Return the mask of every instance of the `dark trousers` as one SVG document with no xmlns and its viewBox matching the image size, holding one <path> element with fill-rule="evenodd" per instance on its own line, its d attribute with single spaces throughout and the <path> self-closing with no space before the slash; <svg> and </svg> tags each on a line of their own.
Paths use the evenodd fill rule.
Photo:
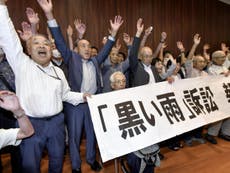
<svg viewBox="0 0 230 173">
<path fill-rule="evenodd" d="M 11 161 L 12 173 L 21 173 L 22 171 L 21 159 L 20 148 L 19 146 L 8 146 L 0 150 L 0 152 L 1 154 L 6 153 L 10 153 L 11 159 Z M 11 128 L 15 128 L 16 126 L 16 119 L 13 117 L 11 112 L 4 110 L 0 108 L 0 128 L 8 129 Z M 2 167 L 1 156 L 0 154 L 0 173 L 2 173 L 2 171 L 4 168 Z"/>
<path fill-rule="evenodd" d="M 131 173 L 139 173 L 141 164 L 141 159 L 134 154 L 135 153 L 129 153 L 131 154 L 127 154 L 126 159 L 127 157 L 127 162 L 131 171 Z M 144 169 L 143 173 L 154 173 L 154 167 L 156 166 L 152 165 L 146 165 L 145 169 Z"/>
<path fill-rule="evenodd" d="M 184 140 L 188 140 L 192 139 L 192 137 L 198 138 L 202 138 L 203 127 L 199 127 L 199 128 L 193 130 L 185 133 L 184 135 L 183 133 Z"/>
<path fill-rule="evenodd" d="M 30 116 L 30 120 L 35 130 L 35 131 L 34 135 L 30 137 L 23 140 L 20 146 L 21 147 L 22 163 L 23 169 L 23 173 L 40 173 L 40 164 L 42 157 L 42 152 L 43 154 L 45 148 L 47 149 L 49 160 L 49 168 L 48 172 L 51 173 L 62 173 L 63 162 L 64 154 L 64 149 L 65 145 L 64 141 L 65 137 L 64 122 L 64 117 L 63 113 L 60 113 L 56 115 L 51 117 L 43 118 L 31 118 Z"/>
<path fill-rule="evenodd" d="M 89 108 L 87 103 L 83 103 L 76 106 L 66 103 L 64 103 L 64 110 L 66 117 L 67 126 L 69 141 L 69 148 L 72 167 L 72 169 L 79 169 L 81 166 L 80 149 L 80 145 L 83 128 L 84 128 L 86 137 L 86 161 L 90 164 L 91 164 L 95 161 L 96 157 L 96 141 L 92 122 L 90 113 Z"/>
</svg>

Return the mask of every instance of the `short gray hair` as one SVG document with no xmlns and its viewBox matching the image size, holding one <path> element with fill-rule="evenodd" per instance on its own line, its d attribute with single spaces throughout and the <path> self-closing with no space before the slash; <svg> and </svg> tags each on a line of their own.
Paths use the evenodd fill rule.
<svg viewBox="0 0 230 173">
<path fill-rule="evenodd" d="M 125 75 L 121 72 L 119 71 L 115 71 L 117 72 L 112 73 L 110 77 L 110 83 L 114 83 L 115 81 L 116 74 L 117 75 Z"/>
<path fill-rule="evenodd" d="M 214 59 L 220 58 L 226 56 L 224 51 L 218 50 L 212 53 L 212 58 L 216 58 Z"/>
</svg>

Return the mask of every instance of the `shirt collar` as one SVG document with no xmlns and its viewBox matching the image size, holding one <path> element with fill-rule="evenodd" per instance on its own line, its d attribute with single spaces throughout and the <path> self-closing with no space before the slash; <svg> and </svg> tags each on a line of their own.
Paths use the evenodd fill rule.
<svg viewBox="0 0 230 173">
<path fill-rule="evenodd" d="M 82 59 L 82 63 L 85 62 L 85 63 L 92 62 L 92 59 L 90 58 L 87 60 L 86 60 L 82 58 L 81 61 Z"/>
<path fill-rule="evenodd" d="M 151 65 L 147 65 L 143 63 L 142 63 L 145 68 L 151 68 Z"/>
<path fill-rule="evenodd" d="M 54 67 L 53 63 L 50 61 L 49 65 L 45 67 L 41 66 L 41 65 L 36 63 L 40 68 L 46 71 L 49 70 Z"/>
</svg>

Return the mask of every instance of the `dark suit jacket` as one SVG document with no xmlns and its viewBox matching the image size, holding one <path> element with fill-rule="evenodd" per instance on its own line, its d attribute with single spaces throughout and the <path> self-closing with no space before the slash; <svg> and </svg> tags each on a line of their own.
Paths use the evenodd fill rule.
<svg viewBox="0 0 230 173">
<path fill-rule="evenodd" d="M 55 41 L 56 46 L 59 51 L 64 59 L 65 64 L 68 66 L 68 80 L 70 87 L 72 91 L 80 92 L 81 88 L 82 79 L 83 75 L 82 76 L 83 71 L 82 66 L 82 58 L 79 54 L 75 52 L 70 50 L 66 43 L 64 38 L 61 32 L 60 27 L 49 27 L 50 30 Z M 107 43 L 105 45 L 98 55 L 90 58 L 94 65 L 96 70 L 97 92 L 95 93 L 100 93 L 102 89 L 101 76 L 100 66 L 107 57 L 109 54 L 115 42 L 108 39 Z"/>
<path fill-rule="evenodd" d="M 144 70 L 144 66 L 141 61 L 138 60 L 138 54 L 140 43 L 140 38 L 134 37 L 134 39 L 133 44 L 131 49 L 129 59 L 130 57 L 129 63 L 130 61 L 131 79 L 131 83 L 132 87 L 144 85 L 149 83 L 149 74 Z M 159 75 L 155 67 L 153 66 L 151 66 L 152 71 L 156 82 L 160 82 L 163 81 Z"/>
</svg>

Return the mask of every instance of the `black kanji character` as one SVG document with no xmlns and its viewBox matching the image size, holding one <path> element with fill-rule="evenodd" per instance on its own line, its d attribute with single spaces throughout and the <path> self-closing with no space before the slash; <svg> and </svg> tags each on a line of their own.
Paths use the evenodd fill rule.
<svg viewBox="0 0 230 173">
<path fill-rule="evenodd" d="M 134 136 L 134 133 L 135 132 L 138 136 L 141 132 L 140 129 L 145 132 L 146 131 L 146 127 L 144 126 L 144 122 L 137 113 L 133 104 L 132 101 L 125 101 L 127 102 L 120 103 L 115 105 L 116 110 L 120 119 L 119 118 L 119 123 L 121 124 L 119 127 L 120 130 L 122 130 L 122 136 L 125 140 L 127 137 L 127 133 L 129 133 L 129 136 L 132 137 Z M 133 130 L 134 128 L 134 132 L 133 133 Z"/>
<path fill-rule="evenodd" d="M 223 87 L 226 95 L 226 97 L 228 100 L 229 103 L 230 101 L 230 83 L 223 83 Z"/>
<path fill-rule="evenodd" d="M 200 97 L 197 89 L 195 88 L 191 90 L 187 90 L 183 91 L 184 93 L 184 100 L 183 98 L 184 102 L 185 102 L 189 104 L 196 114 L 197 115 L 202 114 L 200 113 L 204 113 L 205 115 L 205 111 L 203 110 L 204 108 L 200 102 L 201 98 Z"/>
<path fill-rule="evenodd" d="M 201 97 L 202 97 L 203 102 L 206 109 L 208 113 L 212 112 L 219 109 L 218 108 L 218 107 L 216 103 L 214 102 L 213 97 L 214 96 L 211 90 L 210 91 L 210 87 L 206 86 L 208 87 L 205 87 L 205 91 L 203 88 L 199 88 Z"/>
<path fill-rule="evenodd" d="M 142 102 L 140 101 L 138 101 L 139 104 L 143 114 L 146 120 L 146 122 L 147 120 L 149 124 L 153 126 L 155 126 L 155 119 L 154 115 L 150 114 L 150 116 L 149 118 L 145 110 Z"/>
<path fill-rule="evenodd" d="M 174 93 L 165 93 L 167 94 L 158 95 L 157 98 L 158 100 L 165 99 L 165 100 L 160 102 L 161 105 L 170 123 L 170 124 L 174 124 L 175 123 L 171 120 L 174 118 L 178 123 L 180 120 L 184 121 L 185 119 L 185 118 L 175 98 L 175 97 Z M 169 98 L 172 97 L 174 98 Z"/>
</svg>

